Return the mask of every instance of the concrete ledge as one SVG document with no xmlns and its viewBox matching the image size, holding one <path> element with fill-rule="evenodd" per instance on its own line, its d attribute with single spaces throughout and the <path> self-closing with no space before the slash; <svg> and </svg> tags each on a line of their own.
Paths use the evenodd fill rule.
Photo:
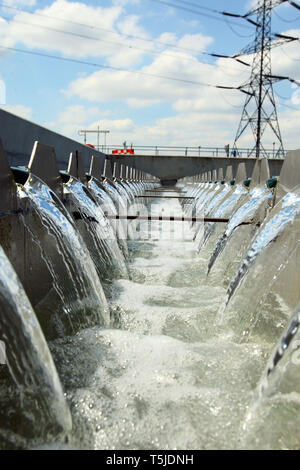
<svg viewBox="0 0 300 470">
<path fill-rule="evenodd" d="M 70 153 L 76 151 L 81 152 L 85 169 L 88 172 L 92 155 L 100 156 L 104 166 L 105 155 L 73 140 L 45 128 L 0 109 L 0 137 L 7 155 L 10 166 L 27 165 L 29 161 L 35 140 L 42 144 L 51 146 L 55 149 L 57 160 L 59 170 L 65 170 L 68 163 Z"/>
<path fill-rule="evenodd" d="M 300 149 L 294 151 L 288 152 L 283 164 L 280 174 L 280 183 L 284 190 L 288 191 L 294 188 L 295 186 L 300 185 Z"/>
<path fill-rule="evenodd" d="M 265 158 L 261 158 L 263 159 L 258 159 L 254 167 L 251 178 L 252 178 L 252 185 L 260 184 L 266 181 L 270 178 L 270 172 L 268 160 Z"/>
<path fill-rule="evenodd" d="M 58 197 L 62 198 L 63 192 L 63 187 L 57 164 L 56 154 L 54 148 L 40 143 L 36 141 L 34 145 L 32 153 L 28 167 L 29 171 L 46 183 L 56 194 Z"/>
<path fill-rule="evenodd" d="M 3 147 L 1 139 L 0 140 L 0 210 L 1 212 L 9 210 L 16 210 L 17 205 L 16 202 L 16 187 L 12 172 L 9 165 L 6 154 Z"/>
</svg>

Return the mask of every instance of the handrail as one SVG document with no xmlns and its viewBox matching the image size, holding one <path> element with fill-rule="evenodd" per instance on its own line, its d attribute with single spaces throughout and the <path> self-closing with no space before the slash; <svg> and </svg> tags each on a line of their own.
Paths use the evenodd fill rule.
<svg viewBox="0 0 300 470">
<path fill-rule="evenodd" d="M 255 153 L 253 148 L 239 148 L 235 150 L 231 148 L 225 147 L 186 146 L 142 145 L 127 146 L 129 151 L 132 147 L 135 154 L 148 156 L 180 156 L 197 157 L 201 156 L 224 157 L 231 157 L 244 158 L 255 157 Z M 281 151 L 274 148 L 272 149 L 264 149 L 263 154 L 265 157 L 273 159 L 281 159 L 286 157 L 286 151 Z M 100 145 L 94 148 L 109 155 L 112 155 L 112 151 L 118 149 L 124 149 L 123 144 L 112 144 L 108 145 Z"/>
</svg>

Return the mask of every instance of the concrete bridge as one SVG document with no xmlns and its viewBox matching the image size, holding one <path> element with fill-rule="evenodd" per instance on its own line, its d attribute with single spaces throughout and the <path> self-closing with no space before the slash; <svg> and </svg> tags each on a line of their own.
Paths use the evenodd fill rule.
<svg viewBox="0 0 300 470">
<path fill-rule="evenodd" d="M 146 172 L 156 177 L 165 185 L 172 185 L 182 178 L 191 177 L 196 180 L 215 181 L 220 181 L 224 180 L 229 181 L 236 177 L 240 174 L 242 178 L 246 179 L 252 175 L 257 159 L 253 158 L 204 156 L 169 156 L 132 155 L 128 156 L 109 156 L 109 157 L 115 177 L 124 176 L 127 167 Z M 277 176 L 280 174 L 284 159 L 268 159 L 271 176 Z"/>
<path fill-rule="evenodd" d="M 229 181 L 235 178 L 237 182 L 252 177 L 254 171 L 257 171 L 257 159 L 249 157 L 202 156 L 158 155 L 107 155 L 66 137 L 0 109 L 0 136 L 11 166 L 28 165 L 34 144 L 36 141 L 54 148 L 59 169 L 66 170 L 71 152 L 80 152 L 84 163 L 85 171 L 89 172 L 92 155 L 97 161 L 97 165 L 104 176 L 111 177 L 140 180 L 151 179 L 159 180 L 166 185 L 173 185 L 179 180 L 187 178 L 197 181 Z M 292 170 L 288 172 L 290 184 L 298 185 L 300 178 L 300 169 L 299 165 L 300 157 L 298 152 L 289 152 L 289 161 L 293 161 Z M 283 167 L 285 160 L 278 158 L 268 158 L 268 175 L 273 176 L 278 176 L 282 174 Z M 263 176 L 259 174 L 258 180 Z"/>
</svg>

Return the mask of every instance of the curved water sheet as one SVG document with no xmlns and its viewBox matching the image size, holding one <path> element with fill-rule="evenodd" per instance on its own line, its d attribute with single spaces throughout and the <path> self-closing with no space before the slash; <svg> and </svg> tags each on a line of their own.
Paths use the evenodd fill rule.
<svg viewBox="0 0 300 470">
<path fill-rule="evenodd" d="M 119 215 L 127 215 L 128 213 L 128 207 L 127 200 L 123 199 L 121 195 L 109 182 L 105 181 L 103 182 L 105 189 L 113 201 L 116 207 L 117 211 Z M 123 231 L 126 235 L 127 240 L 128 239 L 134 239 L 134 235 L 131 228 L 130 224 L 125 220 L 123 220 L 122 223 Z"/>
<path fill-rule="evenodd" d="M 281 302 L 288 303 L 291 298 L 296 302 L 299 295 L 299 258 L 300 252 L 299 248 L 300 230 L 300 187 L 297 187 L 283 198 L 270 213 L 260 228 L 253 240 L 246 256 L 242 262 L 227 292 L 227 308 L 223 307 L 220 312 L 220 319 L 231 324 L 236 330 L 239 337 L 245 339 L 257 322 L 264 309 L 268 308 L 269 323 L 277 322 L 275 313 L 277 308 L 278 298 L 269 305 L 264 304 L 264 308 L 260 303 L 269 293 L 275 284 Z M 285 289 L 276 281 L 278 276 L 284 278 L 284 274 L 289 272 L 290 265 L 294 266 L 294 276 L 289 276 L 288 285 Z M 267 330 L 267 323 L 261 332 L 266 336 Z"/>
<path fill-rule="evenodd" d="M 117 243 L 115 235 L 110 225 L 101 208 L 94 199 L 90 198 L 88 189 L 79 181 L 72 178 L 70 182 L 64 184 L 64 189 L 69 203 L 72 202 L 75 210 L 71 209 L 77 221 L 77 225 L 87 245 L 100 277 L 102 281 L 108 281 L 116 277 L 128 277 L 128 273 L 124 258 Z"/>
<path fill-rule="evenodd" d="M 180 203 L 187 215 L 190 216 L 195 213 L 197 200 L 201 197 L 202 194 L 205 194 L 206 190 L 208 190 L 209 186 L 208 184 L 199 184 L 201 185 L 196 184 L 198 185 L 188 186 L 187 189 L 186 196 L 192 198 L 190 199 L 184 199 L 180 200 Z"/>
<path fill-rule="evenodd" d="M 133 242 L 140 245 L 140 252 L 131 263 L 140 275 L 139 281 L 119 280 L 115 284 L 119 290 L 119 295 L 116 299 L 120 306 L 121 327 L 126 330 L 95 327 L 82 330 L 72 337 L 56 339 L 49 345 L 66 392 L 73 419 L 73 428 L 69 443 L 72 448 L 89 449 L 152 449 L 156 451 L 174 449 L 238 449 L 240 442 L 240 428 L 264 368 L 266 359 L 264 344 L 251 342 L 239 344 L 232 340 L 232 335 L 224 328 L 217 328 L 214 319 L 225 290 L 219 286 L 205 287 L 199 279 L 205 268 L 192 241 L 193 234 L 188 224 L 183 238 L 171 237 L 170 229 L 167 225 L 162 224 L 162 230 L 170 235 L 168 239 L 162 237 L 149 243 Z M 157 200 L 157 212 L 167 208 L 177 213 L 180 208 L 178 200 Z M 173 225 L 174 235 L 181 230 L 181 221 Z M 158 230 L 160 223 L 153 221 L 154 230 Z"/>
<path fill-rule="evenodd" d="M 229 196 L 234 190 L 231 185 L 226 184 L 224 185 L 220 185 L 217 190 L 213 193 L 213 197 L 209 198 L 209 200 L 202 206 L 203 208 L 203 216 L 206 217 L 213 213 L 213 210 L 219 207 L 225 199 L 229 197 Z M 201 224 L 199 224 L 196 228 L 195 232 L 194 239 L 195 240 L 199 239 L 199 233 L 201 228 Z M 210 226 L 209 224 L 208 227 Z"/>
<path fill-rule="evenodd" d="M 138 214 L 142 216 L 148 216 L 149 212 L 147 207 L 149 203 L 149 199 L 146 197 L 142 197 L 145 189 L 148 186 L 144 183 L 139 182 L 134 185 L 134 190 L 128 185 L 124 182 L 120 183 L 114 183 L 122 199 L 125 200 L 127 199 L 127 214 L 134 216 Z M 130 240 L 135 240 L 140 238 L 142 234 L 140 229 L 141 225 L 140 222 L 137 217 L 137 219 L 127 222 L 130 229 Z"/>
<path fill-rule="evenodd" d="M 225 197 L 222 197 L 222 202 L 216 209 L 211 211 L 209 215 L 215 218 L 229 218 L 236 209 L 246 201 L 249 197 L 249 193 L 243 185 L 238 184 L 232 192 L 231 191 L 225 192 Z M 200 240 L 199 246 L 198 250 L 200 251 L 205 244 L 209 243 L 209 249 L 213 250 L 216 242 L 218 238 L 222 232 L 223 228 L 221 223 L 214 223 L 210 222 L 205 225 L 203 239 Z M 220 195 L 224 196 L 223 192 L 221 192 Z M 209 239 L 212 237 L 211 241 Z"/>
<path fill-rule="evenodd" d="M 272 353 L 269 361 L 262 375 L 251 405 L 243 423 L 241 435 L 243 436 L 242 447 L 251 449 L 256 448 L 267 449 L 299 450 L 300 441 L 300 375 L 299 371 L 300 365 L 300 304 L 299 304 Z"/>
<path fill-rule="evenodd" d="M 29 231 L 33 239 L 37 244 L 53 278 L 53 285 L 62 306 L 60 311 L 58 303 L 53 304 L 46 298 L 41 304 L 36 306 L 36 310 L 43 329 L 47 337 L 74 333 L 80 328 L 98 324 L 109 325 L 109 308 L 99 279 L 96 270 L 86 246 L 74 224 L 72 219 L 60 201 L 54 194 L 49 187 L 36 177 L 31 176 L 24 186 L 18 188 L 19 196 L 27 196 L 32 203 L 39 220 L 39 224 L 35 223 L 35 218 L 23 216 L 25 226 Z"/>
<path fill-rule="evenodd" d="M 208 274 L 209 274 L 217 259 L 227 246 L 223 258 L 222 256 L 223 272 L 226 271 L 227 282 L 228 276 L 233 275 L 231 265 L 241 261 L 241 257 L 251 240 L 257 227 L 265 218 L 268 212 L 271 208 L 273 197 L 272 193 L 264 186 L 260 186 L 253 189 L 250 193 L 250 199 L 237 210 L 232 216 L 224 231 L 218 241 L 208 264 Z M 252 224 L 247 226 L 240 226 L 244 222 L 252 222 Z M 234 238 L 228 247 L 228 244 L 232 237 Z"/>
<path fill-rule="evenodd" d="M 204 211 L 205 216 L 207 216 L 212 213 L 212 211 L 218 207 L 223 201 L 227 195 L 234 191 L 234 188 L 230 185 L 226 183 L 225 184 L 221 186 L 220 191 L 218 191 L 215 195 L 213 199 L 205 206 Z"/>
<path fill-rule="evenodd" d="M 117 210 L 115 205 L 110 196 L 102 189 L 91 179 L 88 184 L 90 190 L 100 206 L 103 212 L 112 215 L 117 215 Z M 120 221 L 115 220 L 111 219 L 109 224 L 112 226 L 120 248 L 123 254 L 127 258 L 128 256 L 128 249 L 126 241 L 126 234 Z"/>
<path fill-rule="evenodd" d="M 204 205 L 207 200 L 209 201 L 215 194 L 215 190 L 216 191 L 218 187 L 217 185 L 209 184 L 207 188 L 203 188 L 195 197 L 193 209 L 193 215 L 198 217 L 201 213 L 202 215 Z M 193 227 L 194 223 L 192 223 Z"/>
<path fill-rule="evenodd" d="M 193 186 L 188 186 L 187 189 L 186 197 L 190 197 L 192 199 L 183 199 L 179 200 L 182 208 L 187 218 L 192 217 L 203 217 L 203 207 L 201 203 L 202 198 L 211 191 L 212 185 L 205 183 L 201 183 Z M 195 238 L 198 232 L 202 226 L 202 223 L 198 224 L 190 221 L 190 227 L 194 227 L 195 233 Z"/>
<path fill-rule="evenodd" d="M 115 187 L 117 191 L 118 191 L 122 198 L 128 201 L 128 206 L 129 206 L 135 202 L 135 196 L 134 192 L 128 187 L 126 190 L 125 188 L 123 184 L 124 183 L 121 183 L 115 182 Z"/>
<path fill-rule="evenodd" d="M 15 397 L 19 405 L 12 407 L 11 399 L 15 393 L 14 387 L 11 383 L 7 403 L 2 380 L 0 390 L 1 414 L 0 432 L 1 438 L 0 448 L 4 446 L 12 448 L 25 438 L 29 437 L 34 438 L 39 437 L 45 439 L 51 435 L 63 432 L 70 432 L 72 425 L 70 412 L 66 402 L 60 381 L 45 339 L 36 316 L 19 280 L 3 250 L 0 245 L 0 338 L 5 345 L 7 365 L 0 366 L 0 371 L 8 366 L 11 375 L 18 388 L 19 396 Z"/>
</svg>

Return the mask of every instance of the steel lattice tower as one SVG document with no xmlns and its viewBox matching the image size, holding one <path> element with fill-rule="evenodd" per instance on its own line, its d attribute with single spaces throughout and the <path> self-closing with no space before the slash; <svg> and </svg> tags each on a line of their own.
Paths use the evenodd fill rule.
<svg viewBox="0 0 300 470">
<path fill-rule="evenodd" d="M 233 146 L 237 151 L 237 141 L 250 125 L 255 140 L 255 144 L 249 156 L 264 157 L 268 157 L 263 146 L 262 138 L 267 127 L 271 128 L 274 138 L 274 145 L 277 143 L 275 157 L 284 157 L 284 149 L 280 130 L 279 126 L 273 89 L 273 83 L 277 78 L 272 77 L 271 62 L 272 35 L 271 24 L 272 9 L 283 1 L 265 0 L 258 0 L 258 6 L 250 14 L 257 13 L 255 41 L 245 49 L 243 53 L 254 54 L 251 72 L 250 82 L 244 85 L 244 89 L 248 91 L 241 118 Z"/>
</svg>

